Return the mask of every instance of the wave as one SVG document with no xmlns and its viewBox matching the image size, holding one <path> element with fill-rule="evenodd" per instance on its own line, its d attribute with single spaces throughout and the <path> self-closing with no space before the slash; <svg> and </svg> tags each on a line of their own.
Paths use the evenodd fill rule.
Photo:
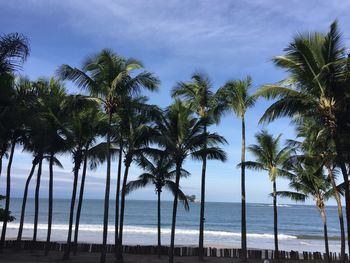
<svg viewBox="0 0 350 263">
<path fill-rule="evenodd" d="M 291 207 L 291 205 L 283 204 L 277 204 L 277 207 L 288 207 L 286 208 Z M 271 207 L 274 205 L 270 204 L 271 205 L 267 205 Z"/>
<path fill-rule="evenodd" d="M 297 239 L 312 240 L 323 240 L 324 238 L 324 236 L 314 235 L 299 235 L 298 234 Z M 328 236 L 328 240 L 339 240 L 341 239 L 340 236 Z"/>
<path fill-rule="evenodd" d="M 124 226 L 124 233 L 134 234 L 153 235 L 157 235 L 157 228 L 153 227 L 132 226 L 126 225 L 128 226 Z M 206 236 L 217 237 L 240 237 L 242 233 L 236 232 L 222 231 L 206 230 L 204 232 Z M 103 232 L 103 225 L 85 224 L 81 224 L 79 227 L 79 231 L 86 232 Z M 176 234 L 183 236 L 198 236 L 200 231 L 193 229 L 180 229 L 176 229 Z M 275 235 L 266 233 L 247 233 L 247 236 L 252 238 L 259 239 L 273 239 Z M 52 224 L 52 231 L 68 231 L 68 224 Z M 298 237 L 296 236 L 283 234 L 279 234 L 278 236 L 280 240 L 295 239 Z M 9 229 L 18 229 L 20 223 L 9 223 L 8 226 Z M 165 235 L 170 235 L 172 229 L 168 228 L 162 228 L 161 232 Z M 23 229 L 30 230 L 34 229 L 34 224 L 25 224 Z M 47 224 L 38 224 L 38 230 L 47 230 Z M 114 225 L 109 225 L 108 230 L 110 232 L 114 232 Z"/>
</svg>

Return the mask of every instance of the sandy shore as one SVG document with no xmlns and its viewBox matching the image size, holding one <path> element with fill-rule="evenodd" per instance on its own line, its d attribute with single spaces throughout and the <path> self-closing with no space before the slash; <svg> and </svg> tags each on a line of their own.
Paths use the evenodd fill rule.
<svg viewBox="0 0 350 263">
<path fill-rule="evenodd" d="M 58 252 L 52 251 L 49 256 L 45 257 L 42 251 L 15 251 L 11 249 L 6 249 L 0 256 L 0 262 L 5 263 L 5 262 L 18 263 L 24 262 L 28 263 L 45 262 L 77 262 L 92 263 L 99 262 L 100 253 L 95 253 L 81 252 L 75 256 L 72 255 L 70 260 L 62 260 L 63 252 Z M 163 255 L 161 259 L 154 255 L 137 255 L 125 254 L 125 263 L 168 263 L 168 257 Z M 241 262 L 241 259 L 227 258 L 206 257 L 204 262 L 217 263 L 229 263 Z M 184 263 L 199 262 L 197 257 L 176 257 L 174 261 L 176 263 Z M 107 262 L 114 263 L 116 262 L 114 258 L 113 254 L 107 254 Z M 263 260 L 248 260 L 254 263 L 263 262 Z M 296 262 L 300 263 L 300 261 L 288 260 L 284 261 L 291 263 Z M 307 262 L 325 262 L 323 261 L 317 261 L 313 260 Z"/>
</svg>

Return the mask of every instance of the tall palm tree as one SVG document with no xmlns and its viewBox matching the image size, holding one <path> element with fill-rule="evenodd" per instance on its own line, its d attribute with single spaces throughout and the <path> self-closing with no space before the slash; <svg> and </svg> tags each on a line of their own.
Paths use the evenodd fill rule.
<svg viewBox="0 0 350 263">
<path fill-rule="evenodd" d="M 75 255 L 77 251 L 78 236 L 79 232 L 80 217 L 83 201 L 87 168 L 89 160 L 94 160 L 93 162 L 97 160 L 101 163 L 105 161 L 106 157 L 106 147 L 99 145 L 94 145 L 95 142 L 98 136 L 105 136 L 107 128 L 107 121 L 104 114 L 97 108 L 94 108 L 89 110 L 88 114 L 85 116 L 86 120 L 84 129 L 85 139 L 85 144 L 83 150 L 83 167 L 81 180 L 80 185 L 79 197 L 77 206 L 75 226 L 74 235 L 74 240 L 73 251 Z"/>
<path fill-rule="evenodd" d="M 103 263 L 106 261 L 109 206 L 111 163 L 111 155 L 110 151 L 111 145 L 111 135 L 112 117 L 119 108 L 123 106 L 123 102 L 125 97 L 139 92 L 143 87 L 152 91 L 157 89 L 159 80 L 153 74 L 146 71 L 136 74 L 132 74 L 135 70 L 142 69 L 143 65 L 140 61 L 133 59 L 126 59 L 116 54 L 110 50 L 104 49 L 99 54 L 89 57 L 83 64 L 82 69 L 74 68 L 68 65 L 62 65 L 58 71 L 61 78 L 73 81 L 79 88 L 83 88 L 89 91 L 91 96 L 99 101 L 103 107 L 108 118 L 108 123 L 109 129 L 107 135 L 107 160 L 106 183 L 104 203 L 103 234 L 103 238 L 100 262 Z"/>
<path fill-rule="evenodd" d="M 347 66 L 348 60 L 345 49 L 342 43 L 341 35 L 338 29 L 336 21 L 331 24 L 328 34 L 317 33 L 319 32 L 297 35 L 285 50 L 285 54 L 281 56 L 277 56 L 273 60 L 276 65 L 289 73 L 288 78 L 276 85 L 267 85 L 263 87 L 258 91 L 258 95 L 268 98 L 277 99 L 266 111 L 262 117 L 262 121 L 272 121 L 276 118 L 286 116 L 293 117 L 300 116 L 312 118 L 318 122 L 320 126 L 327 127 L 330 135 L 330 139 L 334 142 L 337 152 L 342 156 L 341 148 L 342 140 L 338 131 L 338 121 L 339 113 L 343 112 L 347 99 L 344 92 L 347 86 L 348 80 Z M 350 236 L 350 194 L 349 189 L 345 189 L 345 194 L 348 228 L 348 236 Z M 342 240 L 341 251 L 341 261 L 345 261 L 345 245 Z M 348 183 L 348 173 L 342 168 L 345 183 Z M 350 239 L 348 239 L 348 245 L 350 250 Z"/>
<path fill-rule="evenodd" d="M 221 113 L 219 105 L 212 90 L 212 85 L 208 76 L 202 73 L 194 73 L 191 78 L 191 82 L 180 82 L 172 89 L 172 97 L 179 97 L 184 99 L 188 107 L 196 113 L 203 122 L 204 129 L 202 133 L 207 134 L 208 127 L 214 120 L 218 121 Z M 207 157 L 205 154 L 202 156 L 201 189 L 200 216 L 199 233 L 199 259 L 203 261 L 204 249 L 203 250 L 204 243 L 204 232 L 205 210 L 205 187 L 206 177 Z M 207 146 L 205 142 L 203 146 L 203 151 L 204 153 Z"/>
<path fill-rule="evenodd" d="M 35 99 L 35 93 L 33 87 L 28 79 L 21 78 L 13 83 L 12 90 L 10 93 L 9 102 L 2 110 L 0 117 L 0 126 L 4 128 L 3 134 L 6 134 L 7 140 L 10 140 L 10 144 L 9 157 L 7 166 L 6 185 L 5 207 L 4 214 L 9 215 L 11 187 L 11 171 L 15 148 L 16 144 L 23 142 L 26 132 L 26 125 L 33 116 L 32 113 L 33 106 Z M 5 220 L 2 229 L 0 245 L 0 250 L 2 251 L 5 241 L 7 226 L 7 220 Z"/>
<path fill-rule="evenodd" d="M 67 243 L 63 259 L 69 259 L 70 254 L 74 214 L 78 184 L 78 179 L 80 168 L 84 161 L 86 148 L 88 148 L 94 138 L 98 134 L 91 134 L 91 114 L 94 118 L 97 112 L 96 103 L 91 101 L 80 95 L 71 95 L 66 100 L 63 110 L 69 116 L 69 120 L 65 129 L 67 130 L 67 134 L 70 140 L 69 151 L 71 152 L 74 166 L 73 169 L 73 185 L 70 209 L 68 233 L 67 238 Z"/>
<path fill-rule="evenodd" d="M 165 188 L 171 191 L 174 196 L 175 194 L 176 188 L 175 184 L 172 180 L 175 175 L 174 165 L 173 161 L 168 158 L 166 152 L 162 151 L 152 156 L 152 161 L 143 156 L 139 157 L 139 164 L 146 172 L 142 173 L 138 178 L 139 179 L 129 182 L 126 186 L 126 195 L 133 191 L 137 189 L 152 185 L 155 187 L 155 191 L 157 195 L 157 208 L 158 250 L 158 257 L 161 258 L 161 194 L 164 188 Z M 179 200 L 183 201 L 184 206 L 186 210 L 190 210 L 189 209 L 188 201 L 185 194 L 179 189 Z M 186 170 L 182 169 L 181 174 L 182 177 L 186 177 L 190 175 Z"/>
<path fill-rule="evenodd" d="M 41 96 L 46 92 L 46 88 L 40 80 L 32 83 L 36 97 L 34 104 L 31 110 L 35 116 L 35 118 L 32 118 L 26 125 L 26 134 L 23 138 L 23 149 L 28 152 L 32 153 L 33 157 L 32 168 L 26 181 L 25 186 L 23 197 L 22 204 L 19 228 L 17 237 L 17 241 L 21 241 L 23 229 L 26 206 L 29 185 L 31 181 L 35 171 L 36 166 L 39 166 L 37 173 L 38 173 L 38 177 L 36 190 L 35 197 L 35 208 L 34 237 L 34 241 L 36 241 L 38 219 L 39 199 L 40 178 L 43 160 L 49 160 L 49 156 L 44 154 L 44 149 L 47 144 L 45 141 L 45 137 L 47 129 L 47 125 L 45 120 L 42 115 L 44 109 L 41 100 L 42 100 Z M 54 164 L 62 168 L 61 164 L 55 157 Z"/>
<path fill-rule="evenodd" d="M 218 94 L 219 99 L 223 106 L 226 111 L 231 111 L 235 113 L 237 117 L 241 118 L 242 141 L 241 154 L 241 217 L 241 238 L 242 258 L 244 261 L 247 260 L 247 243 L 246 216 L 246 202 L 245 179 L 245 151 L 246 146 L 245 125 L 245 114 L 248 109 L 254 106 L 256 100 L 255 96 L 250 94 L 250 90 L 252 86 L 252 80 L 250 76 L 243 80 L 238 80 L 228 81 L 223 87 L 219 89 Z"/>
<path fill-rule="evenodd" d="M 124 143 L 124 166 L 125 166 L 121 191 L 120 217 L 119 228 L 119 234 L 117 252 L 117 260 L 123 260 L 122 246 L 123 242 L 123 237 L 124 215 L 125 207 L 126 187 L 130 166 L 134 159 L 143 154 L 149 154 L 157 150 L 153 149 L 149 145 L 155 142 L 155 138 L 158 134 L 154 126 L 155 121 L 159 116 L 159 110 L 156 106 L 145 104 L 147 98 L 143 97 L 138 97 L 125 102 L 124 112 L 123 114 L 124 118 L 121 124 L 121 129 L 123 129 Z"/>
<path fill-rule="evenodd" d="M 199 120 L 192 116 L 192 111 L 177 99 L 166 111 L 164 116 L 158 124 L 158 128 L 160 132 L 158 140 L 159 145 L 165 148 L 165 151 L 169 153 L 169 157 L 175 164 L 175 185 L 176 189 L 179 189 L 180 177 L 183 163 L 186 158 L 190 156 L 194 158 L 201 159 L 203 156 L 203 145 L 207 144 L 208 146 L 205 153 L 208 159 L 216 158 L 218 159 L 225 160 L 226 156 L 225 153 L 216 147 L 217 144 L 226 142 L 224 138 L 216 134 L 203 134 L 203 120 Z M 174 259 L 174 251 L 175 231 L 177 210 L 178 198 L 178 191 L 176 191 L 174 196 L 171 233 L 171 241 L 169 251 L 169 262 L 173 263 Z"/>
<path fill-rule="evenodd" d="M 276 182 L 277 176 L 281 176 L 285 175 L 285 171 L 283 170 L 283 166 L 286 161 L 290 156 L 292 149 L 287 146 L 281 149 L 279 149 L 280 140 L 281 134 L 275 138 L 270 134 L 264 130 L 255 135 L 256 141 L 257 139 L 257 144 L 253 144 L 248 147 L 248 151 L 257 159 L 254 161 L 246 161 L 245 164 L 246 168 L 250 169 L 267 171 L 269 176 L 270 181 L 272 182 L 273 188 L 272 195 L 273 199 L 274 221 L 274 234 L 275 256 L 277 258 L 279 258 L 278 236 L 278 224 L 277 201 L 277 195 Z"/>
<path fill-rule="evenodd" d="M 27 38 L 21 34 L 17 33 L 12 33 L 8 34 L 0 35 L 0 75 L 7 73 L 13 73 L 15 70 L 20 69 L 23 63 L 27 58 L 29 54 L 29 44 Z"/>
<path fill-rule="evenodd" d="M 41 78 L 33 83 L 36 93 L 36 101 L 34 110 L 35 118 L 32 118 L 28 125 L 29 131 L 28 140 L 24 144 L 24 149 L 33 153 L 34 158 L 38 158 L 38 168 L 36 177 L 36 181 L 34 203 L 34 218 L 33 237 L 33 241 L 36 242 L 38 229 L 40 200 L 40 191 L 42 170 L 43 160 L 50 162 L 50 156 L 47 150 L 51 143 L 51 135 L 50 135 L 52 124 L 48 120 L 49 112 L 51 109 L 50 101 L 47 101 L 51 91 L 55 95 L 55 87 L 51 89 L 50 85 L 54 86 L 57 80 L 50 80 L 43 78 Z M 53 156 L 53 165 L 56 165 L 62 169 L 62 166 L 57 158 Z M 63 94 L 60 99 L 63 100 Z"/>
<path fill-rule="evenodd" d="M 49 160 L 49 191 L 48 206 L 48 226 L 45 250 L 45 255 L 48 255 L 50 248 L 53 208 L 53 179 L 54 175 L 53 168 L 57 154 L 68 151 L 68 139 L 67 132 L 65 129 L 68 115 L 62 110 L 67 97 L 64 86 L 60 81 L 54 78 L 48 79 L 50 80 L 44 79 L 40 80 L 40 84 L 45 88 L 45 92 L 40 98 L 40 102 L 44 110 L 41 114 L 42 118 L 44 118 L 47 125 L 46 133 L 43 139 L 47 144 L 44 148 Z"/>
</svg>

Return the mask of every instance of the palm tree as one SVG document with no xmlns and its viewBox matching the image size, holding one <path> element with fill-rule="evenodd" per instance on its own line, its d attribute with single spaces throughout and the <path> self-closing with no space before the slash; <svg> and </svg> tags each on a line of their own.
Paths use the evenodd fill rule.
<svg viewBox="0 0 350 263">
<path fill-rule="evenodd" d="M 288 163 L 287 167 L 290 181 L 289 187 L 297 192 L 285 191 L 277 191 L 276 194 L 281 197 L 286 197 L 298 202 L 299 201 L 304 202 L 306 198 L 313 198 L 323 220 L 326 260 L 330 262 L 328 241 L 327 220 L 325 206 L 325 202 L 330 198 L 334 196 L 334 192 L 330 180 L 324 173 L 324 164 L 321 158 L 305 154 L 294 156 L 286 163 Z"/>
<path fill-rule="evenodd" d="M 123 106 L 124 97 L 140 92 L 141 88 L 145 88 L 152 91 L 157 89 L 159 80 L 152 74 L 145 71 L 140 73 L 135 76 L 130 73 L 143 67 L 142 63 L 134 59 L 126 59 L 121 57 L 109 50 L 103 49 L 99 54 L 89 57 L 83 65 L 82 69 L 73 68 L 68 65 L 62 65 L 58 71 L 61 78 L 73 81 L 79 88 L 83 88 L 89 91 L 91 96 L 99 101 L 103 105 L 105 112 L 108 117 L 107 150 L 107 165 L 104 209 L 103 230 L 103 238 L 100 262 L 104 263 L 106 258 L 109 205 L 110 187 L 111 155 L 110 151 L 111 145 L 111 135 L 112 117 L 119 108 Z"/>
<path fill-rule="evenodd" d="M 17 33 L 12 33 L 8 34 L 0 35 L 0 75 L 7 73 L 13 73 L 15 70 L 20 69 L 23 63 L 29 55 L 29 44 L 27 38 L 21 34 Z"/>
<path fill-rule="evenodd" d="M 212 86 L 208 76 L 201 73 L 196 73 L 192 75 L 190 82 L 180 82 L 172 89 L 172 97 L 177 97 L 184 98 L 187 105 L 192 110 L 202 119 L 204 128 L 202 133 L 207 134 L 208 127 L 214 120 L 218 121 L 221 112 L 214 95 L 212 91 Z M 199 237 L 199 258 L 202 262 L 204 253 L 203 247 L 204 243 L 204 232 L 205 210 L 205 189 L 206 175 L 207 157 L 204 153 L 202 157 L 201 190 Z M 205 153 L 207 146 L 206 143 L 202 146 Z"/>
<path fill-rule="evenodd" d="M 237 117 L 241 118 L 242 139 L 241 158 L 241 225 L 241 239 L 242 257 L 244 261 L 247 260 L 247 240 L 246 236 L 247 232 L 246 227 L 246 202 L 245 179 L 245 150 L 246 146 L 245 129 L 245 114 L 248 109 L 254 106 L 256 99 L 255 95 L 250 95 L 250 90 L 252 86 L 252 80 L 250 76 L 243 80 L 238 80 L 228 81 L 223 87 L 219 89 L 218 93 L 219 99 L 226 111 L 231 111 L 235 113 Z"/>
<path fill-rule="evenodd" d="M 129 182 L 126 186 L 126 194 L 127 194 L 137 189 L 152 185 L 155 187 L 155 191 L 157 195 L 157 209 L 158 243 L 158 257 L 161 258 L 161 194 L 164 188 L 169 190 L 175 195 L 176 188 L 175 183 L 171 180 L 175 176 L 174 163 L 167 157 L 167 153 L 161 150 L 160 152 L 152 156 L 152 161 L 143 156 L 139 157 L 139 164 L 146 172 L 140 175 L 137 180 Z M 183 201 L 184 206 L 186 210 L 190 210 L 189 209 L 188 201 L 185 194 L 179 189 L 179 200 Z M 186 177 L 190 175 L 190 174 L 182 168 L 181 175 L 182 177 Z"/>
<path fill-rule="evenodd" d="M 77 208 L 76 215 L 74 238 L 73 251 L 75 255 L 77 251 L 77 247 L 79 228 L 81 211 L 83 202 L 85 183 L 87 168 L 88 160 L 91 159 L 95 161 L 98 160 L 101 162 L 105 161 L 106 157 L 106 147 L 102 147 L 99 145 L 93 146 L 98 136 L 103 136 L 106 134 L 107 126 L 105 115 L 98 109 L 93 108 L 85 115 L 86 120 L 84 129 L 85 139 L 85 144 L 83 150 L 83 167 L 81 180 L 80 187 L 79 196 Z"/>
<path fill-rule="evenodd" d="M 91 135 L 91 114 L 92 118 L 96 117 L 97 110 L 95 102 L 91 105 L 91 101 L 80 95 L 71 95 L 66 100 L 63 110 L 69 116 L 69 120 L 65 128 L 70 141 L 69 149 L 72 155 L 74 167 L 73 168 L 73 177 L 74 175 L 70 210 L 69 223 L 67 239 L 67 243 L 63 259 L 69 259 L 71 247 L 71 243 L 73 223 L 74 210 L 78 185 L 78 178 L 81 165 L 84 161 L 86 148 L 90 147 L 91 141 L 95 139 L 96 134 Z"/>
<path fill-rule="evenodd" d="M 284 164 L 289 157 L 292 151 L 290 147 L 286 146 L 280 150 L 279 146 L 281 134 L 275 138 L 270 134 L 264 130 L 255 135 L 256 141 L 257 139 L 257 144 L 249 145 L 248 150 L 256 159 L 256 161 L 249 161 L 245 162 L 246 168 L 250 169 L 267 171 L 269 176 L 270 181 L 272 182 L 273 188 L 272 196 L 273 198 L 274 220 L 274 234 L 275 256 L 277 258 L 279 258 L 278 238 L 278 225 L 277 202 L 277 195 L 276 182 L 277 176 L 281 176 L 285 174 L 283 167 Z"/>
<path fill-rule="evenodd" d="M 12 90 L 11 89 L 8 103 L 2 110 L 0 117 L 0 126 L 4 128 L 3 134 L 5 134 L 5 138 L 4 141 L 9 140 L 10 144 L 9 157 L 7 166 L 6 187 L 5 206 L 4 215 L 10 215 L 9 206 L 10 208 L 11 180 L 11 171 L 14 153 L 16 144 L 21 143 L 26 133 L 26 125 L 31 118 L 33 113 L 32 111 L 35 98 L 35 93 L 33 87 L 28 79 L 22 78 L 13 83 Z M 0 245 L 0 251 L 4 248 L 8 220 L 4 220 L 2 229 Z"/>
<path fill-rule="evenodd" d="M 159 145 L 165 148 L 165 151 L 169 153 L 169 157 L 175 164 L 175 186 L 178 190 L 183 162 L 188 156 L 192 156 L 193 158 L 202 159 L 204 153 L 203 150 L 203 145 L 207 144 L 209 146 L 205 151 L 207 158 L 210 159 L 222 157 L 222 160 L 225 160 L 226 156 L 224 152 L 215 147 L 219 143 L 223 143 L 225 142 L 224 138 L 216 134 L 203 134 L 203 120 L 199 120 L 192 116 L 192 111 L 177 99 L 166 111 L 164 116 L 158 124 L 158 128 L 160 132 L 158 140 Z M 178 191 L 176 191 L 174 196 L 171 233 L 171 241 L 169 251 L 169 262 L 173 263 L 174 259 L 174 250 L 175 232 L 178 197 Z M 217 152 L 220 152 L 220 156 L 218 156 Z"/>
<path fill-rule="evenodd" d="M 40 191 L 42 168 L 43 160 L 50 161 L 50 156 L 47 151 L 48 146 L 51 144 L 51 139 L 50 135 L 51 127 L 51 123 L 48 122 L 47 118 L 49 114 L 50 108 L 49 102 L 45 100 L 50 96 L 51 89 L 50 84 L 54 85 L 55 80 L 50 81 L 42 77 L 33 83 L 36 93 L 36 98 L 34 111 L 35 117 L 31 119 L 28 125 L 29 132 L 28 137 L 24 144 L 24 148 L 25 150 L 33 153 L 33 157 L 38 159 L 38 167 L 36 181 L 34 203 L 34 218 L 33 237 L 33 241 L 36 242 L 38 229 L 39 217 L 40 195 Z M 53 164 L 61 168 L 62 166 L 57 158 L 53 156 Z"/>
<path fill-rule="evenodd" d="M 336 21 L 331 24 L 328 34 L 317 33 L 319 32 L 297 35 L 285 50 L 286 54 L 281 56 L 277 56 L 273 60 L 276 65 L 289 73 L 287 79 L 275 85 L 267 85 L 261 88 L 257 93 L 261 96 L 268 98 L 277 99 L 266 111 L 262 117 L 262 121 L 272 121 L 277 118 L 285 116 L 294 117 L 299 116 L 312 118 L 323 127 L 327 127 L 330 139 L 334 142 L 338 156 L 343 156 L 341 133 L 338 133 L 338 118 L 344 110 L 346 103 L 346 99 L 345 92 L 347 88 L 348 78 L 347 68 L 348 59 L 342 42 L 341 35 L 338 30 L 337 22 Z M 350 236 L 350 194 L 349 189 L 345 189 L 345 194 L 348 228 L 348 236 Z M 345 261 L 345 237 L 343 237 L 341 247 L 341 261 Z M 348 185 L 348 174 L 345 169 L 342 169 L 344 181 Z M 350 239 L 348 239 L 348 245 L 350 250 Z M 340 165 L 344 167 L 344 163 Z M 333 176 L 332 172 L 329 176 Z"/>
<path fill-rule="evenodd" d="M 64 104 L 67 97 L 63 84 L 58 79 L 51 78 L 50 80 L 42 79 L 39 84 L 45 87 L 45 92 L 40 98 L 40 102 L 44 110 L 41 114 L 47 125 L 45 137 L 43 141 L 47 143 L 44 148 L 49 160 L 49 182 L 48 215 L 48 226 L 45 250 L 45 255 L 48 255 L 50 247 L 52 223 L 53 207 L 53 175 L 54 177 L 53 168 L 57 154 L 68 150 L 68 141 L 67 132 L 65 128 L 67 121 L 67 116 L 63 109 Z"/>
<path fill-rule="evenodd" d="M 36 117 L 32 119 L 26 125 L 26 134 L 23 138 L 23 146 L 24 150 L 32 153 L 33 155 L 32 168 L 26 181 L 25 186 L 23 197 L 22 204 L 19 228 L 17 237 L 17 241 L 21 241 L 23 229 L 26 206 L 29 185 L 35 172 L 35 168 L 39 165 L 38 172 L 38 176 L 36 193 L 35 198 L 35 213 L 34 234 L 33 240 L 36 241 L 38 218 L 39 198 L 40 178 L 43 160 L 49 160 L 48 156 L 44 154 L 44 149 L 46 145 L 45 139 L 46 129 L 47 126 L 45 120 L 42 115 L 43 111 L 43 106 L 40 102 L 41 100 L 41 96 L 46 92 L 42 82 L 40 80 L 37 82 L 32 82 L 33 87 L 36 97 L 37 97 L 31 110 L 32 110 Z M 54 164 L 62 168 L 61 164 L 55 157 Z"/>
<path fill-rule="evenodd" d="M 124 215 L 125 207 L 126 187 L 130 166 L 133 160 L 143 154 L 149 154 L 158 150 L 156 150 L 148 146 L 155 142 L 155 138 L 158 134 L 154 126 L 155 121 L 159 116 L 159 109 L 152 105 L 146 105 L 146 97 L 137 97 L 137 98 L 126 101 L 123 110 L 122 118 L 121 129 L 123 130 L 124 144 L 123 143 L 124 151 L 124 167 L 125 165 L 121 194 L 120 215 L 118 244 L 117 251 L 117 260 L 123 260 L 122 246 L 123 242 L 123 237 Z"/>
</svg>

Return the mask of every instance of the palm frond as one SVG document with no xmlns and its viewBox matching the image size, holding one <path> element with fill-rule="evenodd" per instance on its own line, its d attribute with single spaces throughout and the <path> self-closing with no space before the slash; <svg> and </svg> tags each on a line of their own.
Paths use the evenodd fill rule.
<svg viewBox="0 0 350 263">
<path fill-rule="evenodd" d="M 288 191 L 278 191 L 276 192 L 277 196 L 284 198 L 288 198 L 294 201 L 299 202 L 305 202 L 305 200 L 307 197 L 306 195 L 301 193 Z M 271 193 L 270 195 L 272 196 L 273 194 Z"/>
<path fill-rule="evenodd" d="M 181 189 L 176 186 L 175 182 L 168 180 L 167 180 L 165 184 L 165 188 L 171 191 L 174 196 L 175 196 L 176 192 L 178 192 L 178 200 L 181 201 L 186 211 L 189 211 L 189 204 L 186 196 L 181 190 Z"/>
</svg>

